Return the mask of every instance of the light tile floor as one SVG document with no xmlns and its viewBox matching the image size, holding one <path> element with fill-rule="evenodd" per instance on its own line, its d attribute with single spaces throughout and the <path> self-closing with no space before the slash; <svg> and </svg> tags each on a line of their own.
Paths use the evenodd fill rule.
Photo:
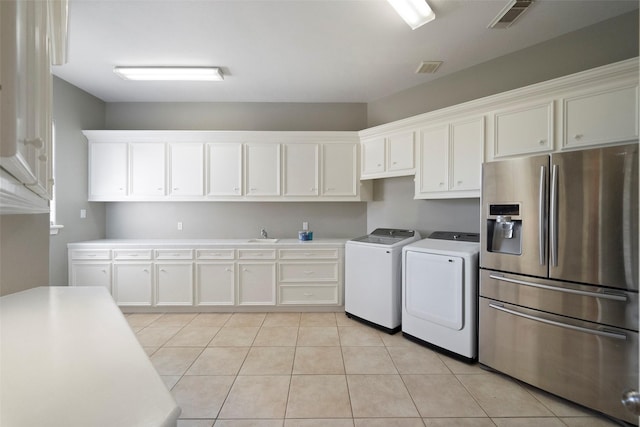
<svg viewBox="0 0 640 427">
<path fill-rule="evenodd" d="M 182 409 L 179 427 L 419 427 L 457 426 L 498 427 L 587 427 L 614 426 L 618 424 L 573 404 L 507 378 L 455 360 L 407 340 L 401 334 L 389 335 L 349 319 L 342 313 L 170 313 L 166 314 L 127 314 L 127 319 L 160 375 Z"/>
</svg>

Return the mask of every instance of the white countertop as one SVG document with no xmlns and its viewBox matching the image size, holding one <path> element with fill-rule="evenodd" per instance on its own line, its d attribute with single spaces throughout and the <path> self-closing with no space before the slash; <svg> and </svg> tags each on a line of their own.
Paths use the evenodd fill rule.
<svg viewBox="0 0 640 427">
<path fill-rule="evenodd" d="M 80 247 L 84 248 L 91 247 L 129 247 L 133 248 L 148 247 L 186 247 L 193 248 L 211 246 L 231 246 L 236 247 L 240 246 L 255 247 L 276 247 L 283 246 L 310 247 L 328 245 L 344 245 L 349 239 L 316 239 L 308 241 L 301 241 L 297 239 L 280 239 L 276 242 L 250 242 L 250 240 L 260 240 L 258 239 L 243 238 L 245 239 L 105 239 L 70 243 L 66 246 L 71 249 Z"/>
<path fill-rule="evenodd" d="M 0 426 L 60 426 L 71 427 L 156 426 L 163 427 L 176 426 L 180 409 L 154 368 L 125 319 L 106 289 L 98 287 L 41 287 L 1 297 L 0 305 Z"/>
</svg>

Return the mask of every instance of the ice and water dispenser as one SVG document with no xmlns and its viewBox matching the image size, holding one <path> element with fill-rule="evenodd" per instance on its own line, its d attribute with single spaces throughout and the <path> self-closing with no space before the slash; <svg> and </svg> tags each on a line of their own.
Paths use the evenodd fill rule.
<svg viewBox="0 0 640 427">
<path fill-rule="evenodd" d="M 521 239 L 522 237 L 522 219 L 520 215 L 520 203 L 512 203 L 510 204 L 489 204 L 489 210 L 487 218 L 487 251 L 492 252 L 521 255 L 522 251 Z"/>
</svg>

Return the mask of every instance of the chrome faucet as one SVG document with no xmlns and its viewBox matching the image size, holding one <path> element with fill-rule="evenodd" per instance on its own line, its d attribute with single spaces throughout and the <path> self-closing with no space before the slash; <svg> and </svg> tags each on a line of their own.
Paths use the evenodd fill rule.
<svg viewBox="0 0 640 427">
<path fill-rule="evenodd" d="M 261 231 L 261 236 L 263 239 L 267 239 L 268 238 L 268 234 L 266 230 L 264 229 L 266 228 L 262 228 Z"/>
</svg>

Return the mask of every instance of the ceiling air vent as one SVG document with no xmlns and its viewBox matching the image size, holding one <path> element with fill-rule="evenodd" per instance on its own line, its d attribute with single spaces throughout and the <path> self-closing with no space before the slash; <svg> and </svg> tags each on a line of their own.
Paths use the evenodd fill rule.
<svg viewBox="0 0 640 427">
<path fill-rule="evenodd" d="M 417 74 L 428 74 L 435 73 L 442 63 L 442 61 L 424 61 L 419 64 L 419 66 L 416 71 Z"/>
<path fill-rule="evenodd" d="M 506 6 L 492 21 L 487 28 L 509 28 L 531 5 L 534 0 L 511 0 Z"/>
</svg>

